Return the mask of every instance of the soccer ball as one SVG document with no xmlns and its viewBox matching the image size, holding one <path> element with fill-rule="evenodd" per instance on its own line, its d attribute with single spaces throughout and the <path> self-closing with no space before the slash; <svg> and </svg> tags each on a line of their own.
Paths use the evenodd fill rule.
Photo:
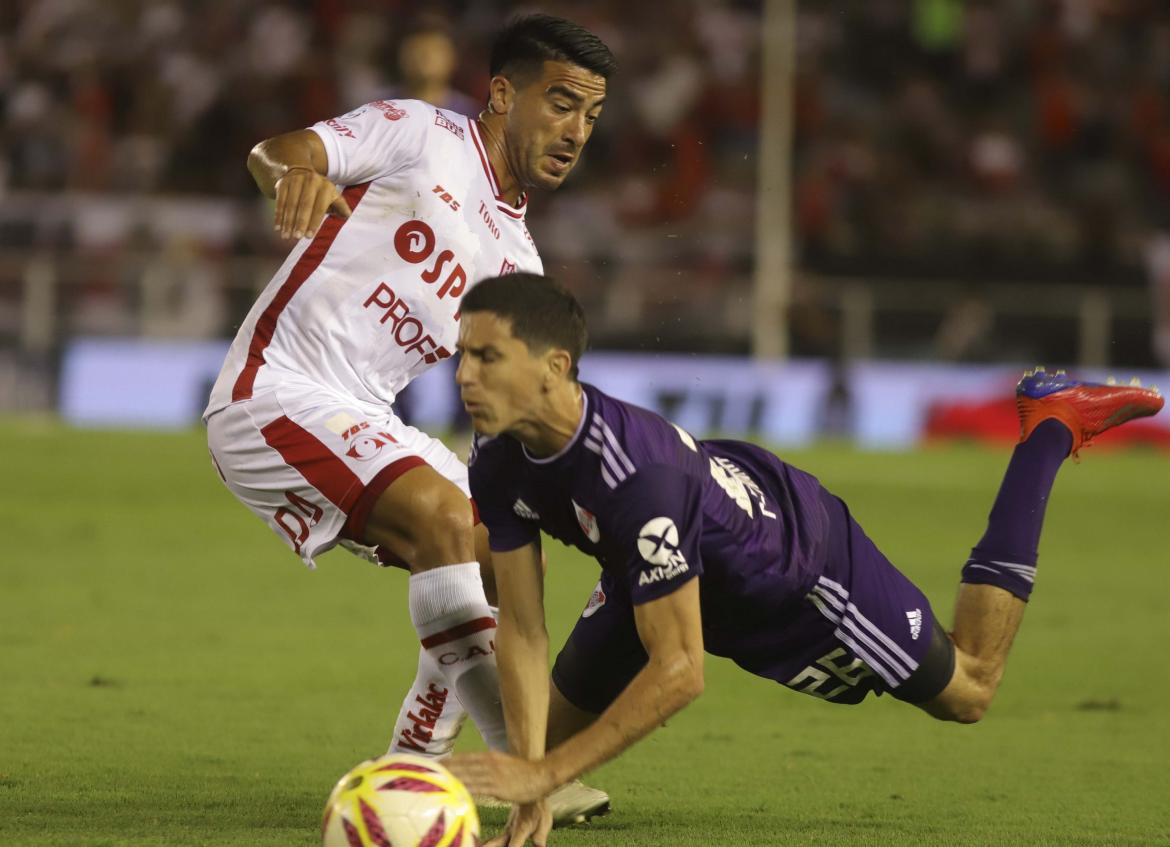
<svg viewBox="0 0 1170 847">
<path fill-rule="evenodd" d="M 361 763 L 340 779 L 329 797 L 322 822 L 323 847 L 474 847 L 478 844 L 479 822 L 475 805 L 465 787 L 446 769 L 432 760 L 410 755 L 390 754 Z"/>
</svg>

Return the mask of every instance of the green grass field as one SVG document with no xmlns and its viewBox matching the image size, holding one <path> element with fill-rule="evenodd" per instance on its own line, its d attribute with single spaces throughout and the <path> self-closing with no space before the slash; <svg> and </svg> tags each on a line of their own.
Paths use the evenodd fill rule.
<svg viewBox="0 0 1170 847">
<path fill-rule="evenodd" d="M 379 571 L 339 551 L 325 556 L 312 574 L 222 487 L 208 463 L 201 430 L 175 434 L 76 432 L 51 423 L 0 423 L 0 525 L 4 540 L 0 578 L 0 845 L 314 845 L 323 802 L 336 778 L 358 760 L 383 751 L 416 655 L 402 571 Z M 828 705 L 747 675 L 722 660 L 709 660 L 706 693 L 668 726 L 589 778 L 614 796 L 614 814 L 585 828 L 554 832 L 554 845 L 704 845 L 1170 844 L 1170 676 L 1165 651 L 1168 632 L 1170 461 L 1165 454 L 1087 452 L 1083 464 L 1064 468 L 1049 510 L 1037 587 L 997 702 L 982 725 L 942 725 L 887 697 L 855 707 Z M 1008 452 L 970 447 L 929 449 L 909 456 L 861 454 L 838 446 L 785 454 L 843 496 L 887 555 L 922 586 L 947 621 L 961 563 L 980 532 Z M 551 639 L 558 646 L 596 581 L 596 565 L 560 548 L 550 550 L 548 601 Z M 489 812 L 486 829 L 493 832 L 504 816 Z"/>
</svg>

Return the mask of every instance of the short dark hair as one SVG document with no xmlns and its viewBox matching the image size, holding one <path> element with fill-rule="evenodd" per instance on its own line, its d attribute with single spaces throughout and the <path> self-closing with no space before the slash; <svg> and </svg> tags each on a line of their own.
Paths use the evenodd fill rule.
<svg viewBox="0 0 1170 847">
<path fill-rule="evenodd" d="M 578 374 L 578 363 L 587 346 L 587 328 L 583 309 L 572 294 L 547 277 L 525 271 L 486 279 L 475 285 L 462 299 L 460 309 L 462 314 L 488 312 L 510 322 L 512 334 L 534 352 L 542 352 L 551 348 L 563 349 L 569 352 L 571 359 L 570 377 L 576 381 Z"/>
<path fill-rule="evenodd" d="M 514 18 L 496 38 L 492 47 L 490 61 L 490 75 L 522 74 L 538 66 L 545 61 L 562 61 L 574 64 L 608 79 L 616 71 L 617 63 L 611 51 L 602 40 L 584 27 L 562 18 L 541 14 L 533 14 Z"/>
</svg>

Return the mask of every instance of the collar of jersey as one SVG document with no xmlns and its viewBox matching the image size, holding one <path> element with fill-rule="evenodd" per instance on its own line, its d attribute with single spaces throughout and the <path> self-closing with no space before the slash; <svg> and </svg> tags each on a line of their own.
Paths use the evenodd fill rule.
<svg viewBox="0 0 1170 847">
<path fill-rule="evenodd" d="M 588 396 L 582 385 L 582 414 L 576 430 L 567 444 L 558 452 L 548 457 L 538 458 L 531 455 L 522 443 L 521 447 L 524 457 L 529 461 L 535 464 L 542 465 L 550 464 L 564 456 L 573 448 L 580 438 L 588 416 Z"/>
<path fill-rule="evenodd" d="M 528 197 L 526 193 L 521 193 L 519 205 L 514 207 L 509 204 L 505 198 L 501 196 L 498 180 L 486 152 L 486 148 L 479 132 L 477 119 L 468 115 L 467 120 L 469 131 L 495 199 L 498 210 L 515 219 L 524 219 L 526 213 Z"/>
</svg>

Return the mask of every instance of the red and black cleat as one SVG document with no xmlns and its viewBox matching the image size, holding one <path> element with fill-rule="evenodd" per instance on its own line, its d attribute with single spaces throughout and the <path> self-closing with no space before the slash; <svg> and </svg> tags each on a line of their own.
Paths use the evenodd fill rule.
<svg viewBox="0 0 1170 847">
<path fill-rule="evenodd" d="M 1071 431 L 1073 440 L 1070 454 L 1075 456 L 1081 447 L 1088 445 L 1095 436 L 1135 418 L 1151 416 L 1162 410 L 1164 399 L 1157 388 L 1143 388 L 1136 378 L 1127 385 L 1118 385 L 1112 379 L 1103 384 L 1072 379 L 1063 370 L 1048 374 L 1042 367 L 1025 374 L 1016 387 L 1017 406 L 1021 427 L 1021 441 L 1026 440 L 1039 423 L 1051 418 L 1059 420 Z"/>
</svg>

